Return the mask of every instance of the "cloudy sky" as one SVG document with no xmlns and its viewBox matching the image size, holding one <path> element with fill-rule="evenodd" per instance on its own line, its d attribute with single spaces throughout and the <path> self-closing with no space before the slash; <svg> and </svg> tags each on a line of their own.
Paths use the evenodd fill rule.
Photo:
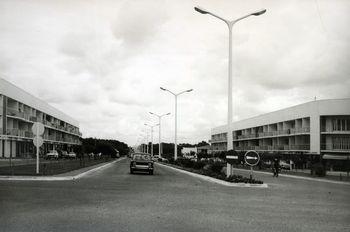
<svg viewBox="0 0 350 232">
<path fill-rule="evenodd" d="M 178 142 L 196 142 L 210 139 L 210 128 L 227 123 L 227 87 L 228 31 L 224 23 L 215 18 L 195 12 L 192 7 L 199 5 L 228 19 L 233 19 L 265 7 L 268 13 L 258 17 L 250 17 L 236 24 L 233 37 L 234 71 L 233 88 L 234 120 L 238 120 L 317 99 L 350 97 L 350 15 L 350 0 L 293 0 L 250 1 L 242 0 L 172 1 L 140 0 L 136 1 L 60 0 L 30 1 L 0 0 L 0 76 L 51 104 L 79 121 L 83 137 L 115 138 L 134 146 L 146 129 L 144 123 L 156 123 L 157 119 L 149 115 L 149 111 L 161 114 L 170 111 L 172 115 L 163 118 L 162 130 L 164 141 L 173 142 L 174 126 L 174 97 L 168 93 L 160 90 L 160 85 L 176 92 L 192 88 L 193 92 L 181 95 L 178 100 Z"/>
</svg>

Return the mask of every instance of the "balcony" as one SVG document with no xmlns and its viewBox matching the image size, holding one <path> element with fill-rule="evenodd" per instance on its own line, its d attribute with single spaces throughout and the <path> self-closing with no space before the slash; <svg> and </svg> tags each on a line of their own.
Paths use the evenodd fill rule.
<svg viewBox="0 0 350 232">
<path fill-rule="evenodd" d="M 212 138 L 211 143 L 214 143 L 227 142 L 227 138 L 225 137 L 220 137 L 218 138 Z"/>
<path fill-rule="evenodd" d="M 306 144 L 302 145 L 289 145 L 289 150 L 310 150 L 310 146 L 309 144 Z"/>
<path fill-rule="evenodd" d="M 6 129 L 6 135 L 15 136 L 29 138 L 33 138 L 33 133 L 30 131 L 21 130 L 16 128 L 11 128 L 13 129 Z"/>
<path fill-rule="evenodd" d="M 303 127 L 301 128 L 291 128 L 290 130 L 290 134 L 297 134 L 310 133 L 310 127 Z"/>
<path fill-rule="evenodd" d="M 321 129 L 321 133 L 327 133 L 342 134 L 350 134 L 350 130 L 342 130 L 330 128 L 327 128 L 323 126 Z"/>
<path fill-rule="evenodd" d="M 24 119 L 28 121 L 29 121 L 31 116 L 30 115 L 23 112 L 21 112 L 15 109 L 11 108 L 7 108 L 7 115 L 20 118 Z"/>
<path fill-rule="evenodd" d="M 249 150 L 266 151 L 279 151 L 298 150 L 302 150 L 300 151 L 306 150 L 310 150 L 310 145 L 304 144 L 306 145 L 270 145 L 252 146 L 237 146 L 232 149 L 236 150 L 240 150 L 245 151 Z"/>
<path fill-rule="evenodd" d="M 350 151 L 350 142 L 348 143 L 325 143 L 321 144 L 321 150 L 336 151 Z"/>
<path fill-rule="evenodd" d="M 81 137 L 83 135 L 76 129 L 78 128 L 70 127 L 65 127 L 52 122 L 46 121 L 47 120 L 42 121 L 41 119 L 36 117 L 37 116 L 32 116 L 23 112 L 19 112 L 18 110 L 11 108 L 7 108 L 7 115 L 10 116 L 20 118 L 26 120 L 24 121 L 33 122 L 40 122 L 47 126 L 52 128 L 61 130 L 62 131 L 74 134 Z"/>
</svg>

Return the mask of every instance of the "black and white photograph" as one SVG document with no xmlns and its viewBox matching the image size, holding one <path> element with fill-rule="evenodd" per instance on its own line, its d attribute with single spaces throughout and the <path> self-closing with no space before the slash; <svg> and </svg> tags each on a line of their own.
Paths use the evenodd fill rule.
<svg viewBox="0 0 350 232">
<path fill-rule="evenodd" d="M 350 0 L 79 0 L 0 0 L 0 232 L 192 232 L 242 232 L 341 232 L 350 231 Z"/>
</svg>

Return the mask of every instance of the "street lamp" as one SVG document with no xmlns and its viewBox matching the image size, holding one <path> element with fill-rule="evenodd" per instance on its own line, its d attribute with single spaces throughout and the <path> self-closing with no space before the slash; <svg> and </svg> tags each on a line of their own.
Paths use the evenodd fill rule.
<svg viewBox="0 0 350 232">
<path fill-rule="evenodd" d="M 193 91 L 193 89 L 191 89 L 185 90 L 176 94 L 169 90 L 162 87 L 160 87 L 161 90 L 166 91 L 172 94 L 173 96 L 174 94 L 175 100 L 175 142 L 174 147 L 175 145 L 174 150 L 174 160 L 177 160 L 177 97 L 182 94 L 184 93 Z"/>
<path fill-rule="evenodd" d="M 166 114 L 160 115 L 157 114 L 152 112 L 149 112 L 149 113 L 158 117 L 159 121 L 159 155 L 160 159 L 162 157 L 161 154 L 161 150 L 162 152 L 161 147 L 161 119 L 163 116 L 170 115 L 170 112 Z"/>
<path fill-rule="evenodd" d="M 254 12 L 251 13 L 241 17 L 234 20 L 227 20 L 198 6 L 193 8 L 198 12 L 202 14 L 208 14 L 213 16 L 223 21 L 227 24 L 229 31 L 229 52 L 228 73 L 228 104 L 227 131 L 227 150 L 232 150 L 233 148 L 233 142 L 231 126 L 232 120 L 232 29 L 234 24 L 241 20 L 251 16 L 258 16 L 263 14 L 267 11 L 264 9 Z M 228 163 L 227 174 L 229 175 L 232 173 L 231 168 Z"/>
<path fill-rule="evenodd" d="M 159 125 L 159 124 L 154 125 L 150 125 L 146 123 L 143 125 L 150 127 L 151 129 L 151 154 L 153 157 L 153 128 Z M 149 153 L 149 151 L 146 152 Z"/>
</svg>

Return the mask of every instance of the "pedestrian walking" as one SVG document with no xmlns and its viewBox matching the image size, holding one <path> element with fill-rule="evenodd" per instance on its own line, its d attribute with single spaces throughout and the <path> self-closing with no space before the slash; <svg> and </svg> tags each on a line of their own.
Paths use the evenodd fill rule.
<svg viewBox="0 0 350 232">
<path fill-rule="evenodd" d="M 273 177 L 278 177 L 280 167 L 279 162 L 279 161 L 276 157 L 274 160 L 273 167 L 273 175 L 274 173 Z"/>
</svg>

